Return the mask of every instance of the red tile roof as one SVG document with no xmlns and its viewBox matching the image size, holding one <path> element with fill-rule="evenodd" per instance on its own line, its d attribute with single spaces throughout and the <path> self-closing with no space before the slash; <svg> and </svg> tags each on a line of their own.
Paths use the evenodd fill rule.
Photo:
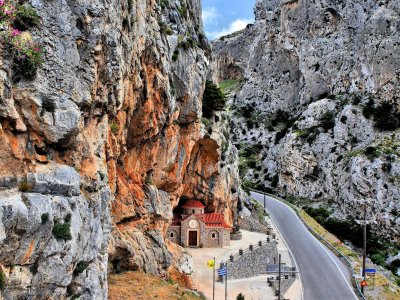
<svg viewBox="0 0 400 300">
<path fill-rule="evenodd" d="M 181 219 L 178 215 L 174 215 L 173 219 L 172 220 L 171 226 L 181 226 Z"/>
<path fill-rule="evenodd" d="M 225 222 L 224 215 L 220 213 L 207 213 L 205 214 L 197 214 L 181 215 L 183 216 L 178 215 L 174 215 L 171 224 L 171 226 L 181 226 L 181 222 L 194 215 L 197 218 L 202 222 L 205 223 L 206 227 L 212 227 L 233 228 L 230 226 Z"/>
<path fill-rule="evenodd" d="M 200 201 L 196 200 L 187 200 L 185 204 L 181 207 L 184 208 L 205 208 L 205 207 Z"/>
<path fill-rule="evenodd" d="M 231 228 L 230 226 L 226 224 L 223 214 L 219 213 L 206 213 L 208 214 L 197 215 L 206 225 L 206 227 L 218 227 Z"/>
</svg>

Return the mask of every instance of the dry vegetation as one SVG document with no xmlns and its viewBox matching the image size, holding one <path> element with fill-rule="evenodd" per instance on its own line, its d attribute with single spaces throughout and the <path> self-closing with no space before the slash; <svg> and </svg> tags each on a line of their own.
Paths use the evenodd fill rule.
<svg viewBox="0 0 400 300">
<path fill-rule="evenodd" d="M 140 272 L 125 272 L 125 273 L 109 275 L 109 300 L 147 300 L 151 299 L 170 300 L 197 300 L 202 299 L 185 288 L 179 286 L 172 282 L 168 282 L 156 276 L 147 274 Z"/>
<path fill-rule="evenodd" d="M 348 258 L 352 265 L 355 270 L 359 270 L 362 264 L 362 259 L 361 255 L 353 250 L 348 246 L 344 244 L 335 236 L 326 230 L 316 221 L 303 210 L 296 208 L 299 214 L 306 223 L 316 232 L 326 240 L 330 243 L 344 255 Z M 379 270 L 375 278 L 366 279 L 369 285 L 366 289 L 366 298 L 369 300 L 376 299 L 395 300 L 400 299 L 400 288 L 393 282 L 386 277 L 379 273 Z M 367 266 L 368 267 L 376 267 L 374 266 Z"/>
</svg>

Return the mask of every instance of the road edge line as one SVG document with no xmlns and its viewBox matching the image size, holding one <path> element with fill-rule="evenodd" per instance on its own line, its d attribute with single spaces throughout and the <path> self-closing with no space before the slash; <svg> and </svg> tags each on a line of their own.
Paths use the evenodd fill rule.
<svg viewBox="0 0 400 300">
<path fill-rule="evenodd" d="M 298 271 L 300 270 L 297 263 L 295 258 L 291 250 L 287 244 L 284 237 L 280 231 L 278 227 L 273 219 L 272 215 L 264 206 L 264 211 L 268 213 L 270 217 L 270 219 L 274 225 L 274 226 L 282 240 L 288 250 L 289 255 L 293 262 L 294 262 L 295 266 Z M 304 296 L 304 292 L 303 283 L 301 279 L 301 275 L 300 272 L 298 273 L 301 286 L 301 299 L 304 300 L 305 300 Z M 254 192 L 259 193 L 258 191 L 254 191 Z M 254 199 L 255 201 L 260 202 L 258 201 Z"/>
<path fill-rule="evenodd" d="M 331 248 L 335 250 L 330 252 L 334 253 L 340 259 L 341 257 L 345 259 L 350 270 L 352 274 L 351 276 L 355 283 L 355 287 L 353 284 L 352 290 L 357 299 L 361 299 L 366 300 L 365 296 L 361 292 L 359 288 L 358 284 L 354 276 L 355 272 L 353 268 L 345 255 L 343 254 L 330 243 L 312 229 L 299 214 L 294 205 L 275 195 L 268 193 L 251 189 L 251 191 L 258 193 L 262 195 L 263 194 L 267 195 L 279 201 L 290 208 L 293 213 L 298 217 L 302 224 L 311 234 L 316 240 L 325 245 L 328 249 Z M 333 258 L 329 254 L 329 252 L 327 252 L 328 255 L 334 262 L 337 265 Z M 358 295 L 353 291 L 357 291 L 359 295 Z M 323 248 L 325 251 L 327 249 Z M 349 282 L 346 280 L 347 284 Z M 339 269 L 341 272 L 340 268 Z"/>
</svg>

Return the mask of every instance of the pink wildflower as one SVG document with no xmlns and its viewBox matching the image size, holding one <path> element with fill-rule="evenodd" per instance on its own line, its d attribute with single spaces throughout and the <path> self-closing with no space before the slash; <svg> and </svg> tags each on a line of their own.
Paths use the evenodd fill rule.
<svg viewBox="0 0 400 300">
<path fill-rule="evenodd" d="M 14 37 L 20 34 L 22 34 L 20 33 L 22 32 L 17 29 L 13 29 L 12 32 L 12 36 Z"/>
</svg>

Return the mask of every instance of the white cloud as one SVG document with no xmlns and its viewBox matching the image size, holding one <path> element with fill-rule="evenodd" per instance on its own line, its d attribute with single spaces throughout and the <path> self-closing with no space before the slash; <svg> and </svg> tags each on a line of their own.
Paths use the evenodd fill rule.
<svg viewBox="0 0 400 300">
<path fill-rule="evenodd" d="M 217 9 L 214 7 L 207 7 L 202 10 L 202 16 L 203 24 L 206 25 L 215 24 L 218 16 Z"/>
<path fill-rule="evenodd" d="M 218 31 L 211 32 L 207 32 L 207 36 L 212 39 L 215 39 L 232 33 L 243 29 L 250 23 L 254 22 L 253 21 L 252 19 L 237 19 L 231 23 L 228 28 L 223 28 L 222 30 Z"/>
</svg>

